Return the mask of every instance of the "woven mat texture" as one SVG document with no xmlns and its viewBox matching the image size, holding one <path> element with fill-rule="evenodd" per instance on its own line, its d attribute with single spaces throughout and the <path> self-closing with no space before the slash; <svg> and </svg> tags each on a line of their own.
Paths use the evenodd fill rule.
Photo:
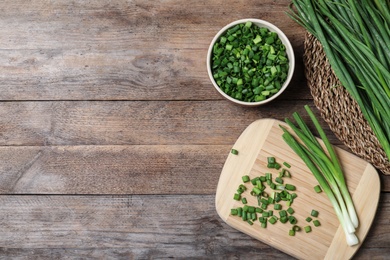
<svg viewBox="0 0 390 260">
<path fill-rule="evenodd" d="M 353 153 L 369 162 L 384 174 L 390 175 L 390 164 L 385 154 L 372 130 L 363 116 L 360 109 L 357 104 L 341 84 L 333 72 L 324 53 L 322 46 L 315 37 L 308 33 L 305 38 L 304 47 L 304 58 L 305 74 L 309 88 L 314 99 L 314 104 L 320 111 L 322 117 L 327 123 L 332 131 L 340 141 L 342 141 Z"/>
</svg>

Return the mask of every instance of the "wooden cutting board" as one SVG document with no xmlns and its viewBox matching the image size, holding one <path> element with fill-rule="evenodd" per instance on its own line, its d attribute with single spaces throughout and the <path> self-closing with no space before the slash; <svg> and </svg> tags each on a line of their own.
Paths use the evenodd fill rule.
<svg viewBox="0 0 390 260">
<path fill-rule="evenodd" d="M 374 219 L 380 195 L 380 180 L 375 168 L 370 164 L 354 155 L 341 149 L 335 148 L 344 170 L 348 187 L 353 198 L 360 222 L 356 234 L 360 241 L 359 245 L 351 247 L 346 244 L 344 232 L 329 200 L 324 192 L 316 193 L 312 188 L 319 184 L 307 167 L 282 139 L 282 131 L 278 124 L 282 124 L 289 129 L 285 123 L 274 119 L 261 119 L 248 126 L 235 143 L 233 148 L 239 151 L 239 155 L 229 154 L 222 171 L 219 181 L 216 194 L 216 209 L 219 215 L 228 225 L 288 254 L 300 259 L 349 259 L 354 255 L 364 240 Z M 267 168 L 267 160 L 268 156 L 274 156 L 279 163 L 288 162 L 291 166 L 290 170 L 292 178 L 284 178 L 285 182 L 297 186 L 296 192 L 298 196 L 294 201 L 292 206 L 295 211 L 294 215 L 298 221 L 298 225 L 303 227 L 309 224 L 312 228 L 312 232 L 307 233 L 303 231 L 297 232 L 293 238 L 288 233 L 292 225 L 288 223 L 284 224 L 278 221 L 275 225 L 268 224 L 266 229 L 262 228 L 258 220 L 251 226 L 239 217 L 230 215 L 230 209 L 243 206 L 241 202 L 233 200 L 234 193 L 242 182 L 241 176 L 246 175 L 253 177 L 262 176 L 266 172 L 271 172 L 276 177 L 279 171 Z M 316 227 L 305 220 L 310 214 L 312 209 L 318 210 L 319 214 L 318 219 L 322 226 Z M 257 206 L 257 199 L 249 195 L 247 190 L 244 196 L 248 199 L 248 205 Z M 288 208 L 281 202 L 284 210 Z M 253 185 L 247 184 L 248 188 Z M 274 211 L 278 217 L 278 212 Z"/>
</svg>

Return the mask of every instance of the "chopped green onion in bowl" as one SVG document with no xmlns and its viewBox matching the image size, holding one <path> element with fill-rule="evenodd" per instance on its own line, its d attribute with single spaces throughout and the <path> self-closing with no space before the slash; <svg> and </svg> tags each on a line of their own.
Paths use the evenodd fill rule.
<svg viewBox="0 0 390 260">
<path fill-rule="evenodd" d="M 282 31 L 275 26 L 265 21 L 257 19 L 243 19 L 230 23 L 219 31 L 212 41 L 209 48 L 207 58 L 207 68 L 209 76 L 214 86 L 220 94 L 229 100 L 242 105 L 255 106 L 267 103 L 279 96 L 287 87 L 292 77 L 295 65 L 295 60 L 293 50 L 289 41 Z"/>
</svg>

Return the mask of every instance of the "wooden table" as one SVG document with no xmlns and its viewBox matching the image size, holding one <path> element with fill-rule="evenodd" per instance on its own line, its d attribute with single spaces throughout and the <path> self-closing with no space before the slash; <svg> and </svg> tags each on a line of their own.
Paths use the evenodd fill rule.
<svg viewBox="0 0 390 260">
<path fill-rule="evenodd" d="M 3 0 L 0 4 L 0 165 L 0 253 L 2 257 L 21 259 L 31 258 L 42 259 L 76 258 L 81 259 L 147 259 L 172 257 L 221 259 L 232 258 L 255 259 L 290 258 L 283 253 L 230 228 L 217 215 L 214 202 L 217 183 L 222 167 L 231 147 L 242 131 L 253 121 L 262 118 L 284 119 L 294 111 L 303 112 L 303 104 L 314 106 L 304 78 L 302 61 L 304 30 L 286 17 L 289 0 L 239 1 L 173 0 L 163 1 L 145 0 L 45 1 Z M 206 72 L 206 52 L 212 38 L 220 28 L 234 20 L 250 17 L 268 20 L 282 29 L 292 42 L 297 59 L 296 72 L 289 88 L 275 103 L 257 108 L 245 108 L 226 101 L 213 89 Z M 388 259 L 390 252 L 390 176 L 381 175 L 382 191 L 375 223 L 355 259 Z M 344 147 L 330 132 L 326 124 L 322 122 L 334 144 Z"/>
</svg>

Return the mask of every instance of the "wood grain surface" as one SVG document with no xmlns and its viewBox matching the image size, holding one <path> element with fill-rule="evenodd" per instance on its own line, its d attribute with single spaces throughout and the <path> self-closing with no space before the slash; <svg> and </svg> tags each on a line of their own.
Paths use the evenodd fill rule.
<svg viewBox="0 0 390 260">
<path fill-rule="evenodd" d="M 314 108 L 311 95 L 305 81 L 302 58 L 304 30 L 285 15 L 290 0 L 205 1 L 185 0 L 84 0 L 76 1 L 54 0 L 2 0 L 0 6 L 0 259 L 146 259 L 169 258 L 232 259 L 287 259 L 291 257 L 228 226 L 216 214 L 214 199 L 219 176 L 230 149 L 243 130 L 253 121 L 263 118 L 284 119 L 294 111 L 303 112 L 303 105 L 308 104 Z M 206 72 L 206 52 L 212 38 L 220 28 L 235 20 L 249 17 L 267 20 L 282 29 L 293 44 L 297 65 L 291 84 L 275 103 L 255 108 L 237 106 L 223 99 L 212 87 Z M 375 222 L 355 259 L 385 259 L 390 253 L 390 227 L 388 219 L 390 211 L 390 176 L 381 176 L 381 196 Z M 330 131 L 326 124 L 321 121 L 333 144 L 345 148 Z"/>
</svg>

